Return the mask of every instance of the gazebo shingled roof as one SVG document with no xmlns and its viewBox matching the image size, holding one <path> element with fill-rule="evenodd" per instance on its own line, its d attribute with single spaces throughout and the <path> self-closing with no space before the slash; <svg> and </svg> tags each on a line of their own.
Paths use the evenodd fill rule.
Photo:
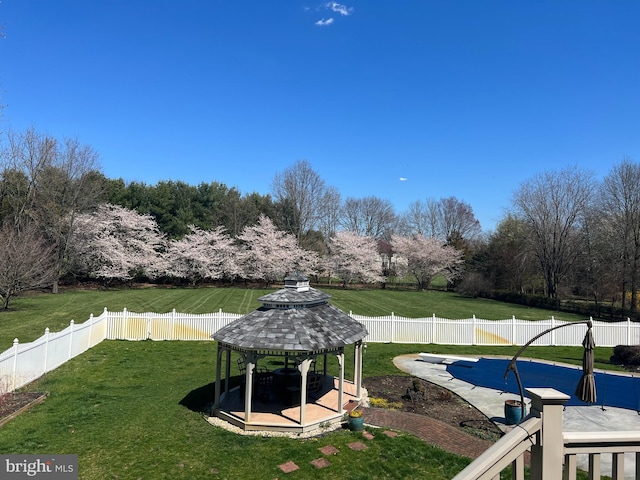
<svg viewBox="0 0 640 480">
<path fill-rule="evenodd" d="M 326 349 L 331 349 L 352 344 L 366 336 L 367 332 L 362 325 L 333 306 L 326 304 L 304 308 L 282 309 L 262 307 L 239 319 L 216 333 L 213 337 L 220 342 L 250 350 L 279 350 L 295 352 L 300 351 L 310 352 Z"/>
<path fill-rule="evenodd" d="M 265 351 L 312 352 L 325 349 L 333 349 L 352 344 L 366 337 L 367 331 L 364 326 L 340 310 L 328 303 L 329 295 L 309 287 L 306 277 L 291 276 L 286 281 L 295 280 L 298 287 L 289 284 L 283 289 L 259 298 L 263 306 L 238 319 L 217 331 L 212 337 L 219 342 L 246 350 Z"/>
</svg>

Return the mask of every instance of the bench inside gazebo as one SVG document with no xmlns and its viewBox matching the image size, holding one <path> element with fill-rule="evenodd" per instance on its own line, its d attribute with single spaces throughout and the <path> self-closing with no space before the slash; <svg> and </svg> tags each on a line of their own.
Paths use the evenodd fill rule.
<svg viewBox="0 0 640 480">
<path fill-rule="evenodd" d="M 363 340 L 368 334 L 364 326 L 328 303 L 329 295 L 311 288 L 306 277 L 298 274 L 285 278 L 285 288 L 260 298 L 262 307 L 242 317 L 216 332 L 213 336 L 218 342 L 214 408 L 214 415 L 244 430 L 260 430 L 292 432 L 303 432 L 325 425 L 340 422 L 344 413 L 354 407 L 363 398 L 362 377 L 362 362 Z M 354 359 L 353 381 L 345 381 L 345 348 L 353 345 Z M 242 377 L 241 385 L 230 388 L 232 356 Z M 337 365 L 330 370 L 339 372 L 337 376 L 328 374 L 330 364 L 335 359 Z"/>
</svg>

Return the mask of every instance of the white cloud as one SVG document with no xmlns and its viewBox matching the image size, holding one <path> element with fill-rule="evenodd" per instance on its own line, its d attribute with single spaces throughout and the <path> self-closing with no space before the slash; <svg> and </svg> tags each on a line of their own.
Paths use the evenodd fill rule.
<svg viewBox="0 0 640 480">
<path fill-rule="evenodd" d="M 331 25 L 334 21 L 333 17 L 326 20 L 324 18 L 320 20 L 319 19 L 316 23 L 315 21 L 315 25 L 322 26 L 326 26 Z"/>
<path fill-rule="evenodd" d="M 406 179 L 408 178 L 403 177 L 400 177 L 399 180 L 403 182 L 408 180 Z"/>
<path fill-rule="evenodd" d="M 348 7 L 345 5 L 337 3 L 338 2 L 325 2 L 324 7 L 331 10 L 344 16 L 346 16 L 350 15 L 353 10 L 353 7 Z"/>
</svg>

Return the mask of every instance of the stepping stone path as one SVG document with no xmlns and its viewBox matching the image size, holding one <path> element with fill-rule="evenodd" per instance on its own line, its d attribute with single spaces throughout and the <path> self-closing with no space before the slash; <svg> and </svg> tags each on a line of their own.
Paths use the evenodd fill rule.
<svg viewBox="0 0 640 480">
<path fill-rule="evenodd" d="M 331 445 L 327 445 L 318 449 L 325 455 L 334 455 L 340 452 L 339 451 L 338 449 Z"/>
<path fill-rule="evenodd" d="M 361 442 L 355 442 L 348 444 L 348 446 L 351 449 L 355 451 L 358 451 L 363 450 L 368 448 L 366 445 Z"/>
<path fill-rule="evenodd" d="M 319 469 L 324 468 L 325 468 L 331 465 L 331 463 L 323 457 L 311 461 L 313 462 L 310 463 Z"/>
<path fill-rule="evenodd" d="M 339 451 L 337 448 L 331 445 L 327 445 L 318 449 L 324 456 L 338 455 Z M 325 457 L 321 457 L 309 462 L 318 469 L 329 467 L 331 464 Z M 299 466 L 292 461 L 282 464 L 278 467 L 285 473 L 289 473 L 299 469 Z M 358 451 L 364 450 L 368 448 L 363 442 L 358 441 L 348 444 L 348 446 L 351 450 Z M 376 437 L 369 432 L 364 431 L 361 436 L 367 440 L 372 440 Z M 392 438 L 398 435 L 396 432 L 390 431 L 383 431 L 384 434 Z"/>
<path fill-rule="evenodd" d="M 279 468 L 285 473 L 290 473 L 300 468 L 292 461 L 289 461 L 289 462 L 279 465 Z"/>
</svg>

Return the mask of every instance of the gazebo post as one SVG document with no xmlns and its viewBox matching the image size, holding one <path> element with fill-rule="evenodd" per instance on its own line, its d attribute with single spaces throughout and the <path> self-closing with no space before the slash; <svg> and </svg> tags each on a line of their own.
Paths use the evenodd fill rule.
<svg viewBox="0 0 640 480">
<path fill-rule="evenodd" d="M 307 397 L 307 380 L 309 367 L 312 360 L 309 356 L 307 359 L 303 360 L 299 366 L 299 370 L 301 374 L 300 404 L 300 424 L 303 425 L 305 424 L 306 409 Z"/>
<path fill-rule="evenodd" d="M 245 376 L 245 422 L 250 423 L 251 409 L 251 404 L 253 392 L 252 393 L 253 385 L 253 373 L 255 365 L 255 355 L 251 354 L 247 354 L 245 358 L 245 365 L 246 369 Z"/>
<path fill-rule="evenodd" d="M 354 381 L 356 385 L 356 397 L 360 400 L 362 396 L 361 388 L 362 390 L 362 346 L 363 344 L 361 339 L 360 341 L 356 342 L 355 347 L 354 370 Z"/>
<path fill-rule="evenodd" d="M 344 350 L 345 349 L 341 348 L 339 353 L 336 355 L 339 363 L 340 370 L 339 377 L 338 400 L 337 412 L 342 413 L 343 405 L 344 381 Z"/>
<path fill-rule="evenodd" d="M 227 347 L 225 350 L 226 354 L 225 373 L 225 396 L 229 395 L 229 381 L 231 374 L 231 350 Z"/>
<path fill-rule="evenodd" d="M 218 344 L 217 354 L 216 371 L 215 395 L 214 400 L 214 408 L 218 408 L 220 406 L 221 374 L 220 367 L 222 355 L 222 349 L 220 344 Z"/>
</svg>

